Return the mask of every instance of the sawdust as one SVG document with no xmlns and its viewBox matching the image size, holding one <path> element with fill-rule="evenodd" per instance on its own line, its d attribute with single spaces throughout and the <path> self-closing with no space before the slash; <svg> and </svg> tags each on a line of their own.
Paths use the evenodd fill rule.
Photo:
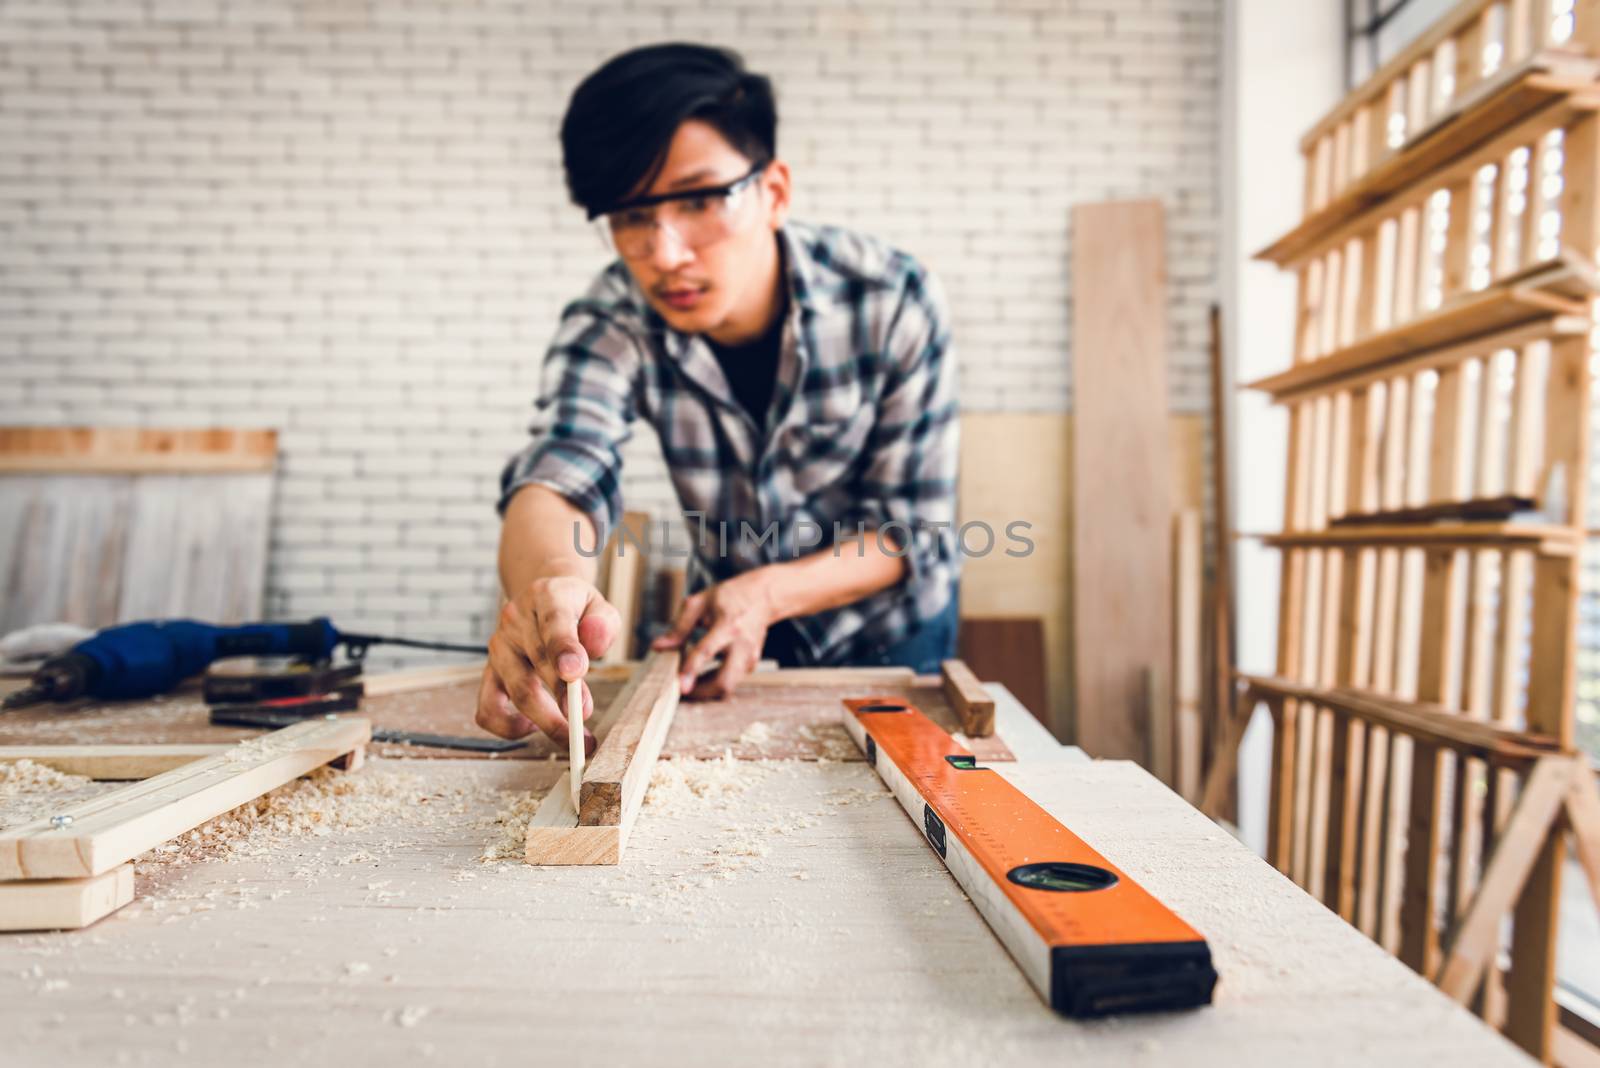
<svg viewBox="0 0 1600 1068">
<path fill-rule="evenodd" d="M 47 766 L 26 759 L 0 764 L 0 830 L 9 829 L 39 820 L 116 788 L 116 783 L 100 783 L 82 776 L 66 774 Z"/>
<path fill-rule="evenodd" d="M 140 857 L 141 872 L 153 866 L 244 856 L 268 856 L 286 843 L 320 838 L 387 825 L 396 828 L 397 838 L 385 844 L 388 849 L 403 844 L 402 828 L 460 816 L 469 809 L 470 789 L 427 782 L 412 773 L 378 774 L 367 768 L 351 774 L 324 767 L 217 817 Z M 327 858 L 326 863 L 341 866 L 378 860 L 378 855 L 368 849 Z M 382 758 L 369 758 L 374 765 Z"/>
</svg>

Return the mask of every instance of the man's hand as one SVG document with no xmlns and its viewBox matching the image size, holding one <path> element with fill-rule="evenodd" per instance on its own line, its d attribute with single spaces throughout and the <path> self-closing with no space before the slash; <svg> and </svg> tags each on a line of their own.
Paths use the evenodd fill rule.
<svg viewBox="0 0 1600 1068">
<path fill-rule="evenodd" d="M 570 575 L 535 579 L 501 609 L 498 626 L 488 644 L 488 660 L 479 693 L 476 723 L 485 730 L 510 740 L 522 737 L 539 728 L 555 742 L 566 744 L 568 731 L 564 710 L 567 684 L 583 685 L 583 716 L 586 721 L 593 712 L 593 696 L 581 681 L 592 657 L 602 656 L 623 629 L 620 616 L 591 583 Z M 593 751 L 594 738 L 586 729 L 586 750 Z"/>
<path fill-rule="evenodd" d="M 669 633 L 655 640 L 652 649 L 680 649 L 697 626 L 704 625 L 707 631 L 683 659 L 680 670 L 680 691 L 694 700 L 728 697 L 759 662 L 769 626 L 779 618 L 773 595 L 770 566 L 744 573 L 686 598 Z M 699 677 L 719 654 L 723 663 L 713 678 L 697 684 Z"/>
</svg>

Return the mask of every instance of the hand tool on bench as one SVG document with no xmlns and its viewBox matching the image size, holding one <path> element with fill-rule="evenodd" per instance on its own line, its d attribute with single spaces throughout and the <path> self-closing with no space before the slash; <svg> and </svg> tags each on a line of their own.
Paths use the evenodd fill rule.
<svg viewBox="0 0 1600 1068">
<path fill-rule="evenodd" d="M 326 617 L 303 623 L 263 623 L 224 627 L 189 620 L 129 623 L 105 629 L 60 655 L 50 658 L 33 674 L 30 685 L 6 698 L 0 708 L 11 709 L 48 701 L 65 702 L 84 697 L 106 700 L 141 698 L 167 692 L 219 659 L 240 656 L 297 656 L 310 661 L 326 661 L 337 646 L 344 645 L 352 659 L 360 660 L 370 645 L 385 644 L 482 654 L 484 647 L 338 632 Z"/>
<path fill-rule="evenodd" d="M 215 706 L 210 711 L 210 722 L 215 725 L 276 729 L 294 725 L 312 716 L 324 714 L 320 708 L 308 708 L 302 699 L 290 698 L 260 706 Z M 381 743 L 413 745 L 491 753 L 505 752 L 524 747 L 527 743 L 485 736 L 458 736 L 374 727 L 371 733 L 371 741 Z"/>
<path fill-rule="evenodd" d="M 1217 977 L 1205 938 L 991 768 L 977 767 L 974 755 L 901 697 L 847 699 L 846 729 L 1041 996 L 1058 1013 L 1074 1017 L 1195 1007 L 1209 1004 Z"/>
</svg>

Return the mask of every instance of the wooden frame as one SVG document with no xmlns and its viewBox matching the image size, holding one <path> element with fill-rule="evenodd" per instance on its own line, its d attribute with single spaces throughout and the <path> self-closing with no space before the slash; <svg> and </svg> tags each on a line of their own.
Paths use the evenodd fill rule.
<svg viewBox="0 0 1600 1068">
<path fill-rule="evenodd" d="M 597 713 L 591 728 L 600 741 L 593 757 L 584 768 L 577 810 L 573 806 L 570 773 L 563 776 L 544 798 L 529 825 L 525 845 L 527 863 L 539 865 L 608 865 L 620 862 L 679 701 L 679 652 L 654 652 L 635 671 L 631 679 L 604 713 Z"/>
<path fill-rule="evenodd" d="M 1267 858 L 1285 874 L 1534 1055 L 1548 1061 L 1555 1038 L 1555 941 L 1568 825 L 1600 901 L 1600 794 L 1573 741 L 1580 548 L 1585 544 L 1590 422 L 1590 308 L 1600 290 L 1600 0 L 1579 0 L 1559 20 L 1542 0 L 1464 0 L 1307 135 L 1305 220 L 1262 255 L 1300 276 L 1294 352 L 1287 368 L 1254 384 L 1289 411 L 1289 448 L 1283 532 L 1263 539 L 1282 553 L 1276 677 L 1238 676 L 1244 698 L 1221 734 L 1201 806 L 1216 815 L 1233 776 L 1234 746 L 1261 705 L 1273 720 Z"/>
<path fill-rule="evenodd" d="M 372 733 L 369 720 L 328 718 L 312 720 L 231 746 L 16 746 L 0 749 L 0 760 L 31 759 L 69 773 L 138 781 L 27 824 L 0 833 L 0 931 L 84 926 L 133 900 L 132 858 L 328 762 L 355 768 Z"/>
</svg>

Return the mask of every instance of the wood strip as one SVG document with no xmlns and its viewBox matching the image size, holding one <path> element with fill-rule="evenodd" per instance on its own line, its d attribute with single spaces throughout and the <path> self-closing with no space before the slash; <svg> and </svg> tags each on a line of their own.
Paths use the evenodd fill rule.
<svg viewBox="0 0 1600 1068">
<path fill-rule="evenodd" d="M 1276 677 L 1241 674 L 1240 679 L 1263 698 L 1312 701 L 1383 727 L 1389 728 L 1499 764 L 1522 764 L 1560 751 L 1559 740 L 1549 735 L 1522 731 L 1467 717 L 1436 705 L 1341 687 L 1323 688 Z"/>
<path fill-rule="evenodd" d="M 650 514 L 629 510 L 609 539 L 603 556 L 604 572 L 600 586 L 606 599 L 618 612 L 622 621 L 622 632 L 599 659 L 599 663 L 614 664 L 633 659 L 636 654 L 637 634 L 640 621 L 644 586 L 648 572 L 648 547 L 650 543 Z"/>
<path fill-rule="evenodd" d="M 1197 747 L 1202 750 L 1207 738 L 1220 738 L 1236 715 L 1234 675 L 1237 645 L 1234 617 L 1234 544 L 1231 511 L 1232 496 L 1229 469 L 1232 460 L 1227 397 L 1230 378 L 1227 365 L 1220 306 L 1211 306 L 1210 382 L 1211 386 L 1211 489 L 1214 547 L 1213 569 L 1210 593 L 1209 631 L 1211 684 L 1209 716 Z M 1235 799 L 1235 790 L 1230 782 L 1227 798 Z M 1224 805 L 1230 816 L 1236 815 L 1233 804 Z"/>
<path fill-rule="evenodd" d="M 1581 766 L 1574 775 L 1572 786 L 1566 800 L 1566 810 L 1573 834 L 1574 853 L 1585 874 L 1596 909 L 1600 912 L 1600 791 L 1595 774 L 1585 770 Z"/>
<path fill-rule="evenodd" d="M 1075 741 L 1095 757 L 1147 759 L 1147 670 L 1166 671 L 1172 643 L 1171 514 L 1166 371 L 1165 316 L 1152 311 L 1165 307 L 1164 216 L 1159 200 L 1082 205 L 1073 210 L 1073 358 L 1075 405 L 1073 461 L 1074 493 L 1079 501 L 1095 501 L 1095 507 L 1074 509 Z"/>
<path fill-rule="evenodd" d="M 994 733 L 995 701 L 965 662 L 959 659 L 948 659 L 941 662 L 941 683 L 948 700 L 961 718 L 962 732 L 970 737 L 988 737 Z"/>
<path fill-rule="evenodd" d="M 134 872 L 132 864 L 123 864 L 99 875 L 80 878 L 0 882 L 0 931 L 70 930 L 84 928 L 133 901 L 135 884 Z"/>
<path fill-rule="evenodd" d="M 221 744 L 142 744 L 138 745 L 36 745 L 0 746 L 0 763 L 29 760 L 67 774 L 103 781 L 141 780 L 173 770 L 198 760 L 228 751 L 233 746 Z"/>
<path fill-rule="evenodd" d="M 220 753 L 112 791 L 48 817 L 0 833 L 0 879 L 74 878 L 98 875 L 214 817 L 365 745 L 370 740 L 370 723 L 364 719 L 317 719 L 252 739 Z"/>
<path fill-rule="evenodd" d="M 608 716 L 607 732 L 600 740 L 593 759 L 583 771 L 578 823 L 585 826 L 622 825 L 631 797 L 642 797 L 679 700 L 678 668 L 681 654 L 673 650 L 653 652 L 636 671 L 637 685 L 626 689 Z"/>
<path fill-rule="evenodd" d="M 1175 608 L 1175 677 L 1173 711 L 1173 742 L 1174 756 L 1171 782 L 1180 794 L 1192 803 L 1199 795 L 1205 731 L 1202 719 L 1202 629 L 1203 537 L 1200 511 L 1189 507 L 1178 514 L 1175 526 L 1177 601 Z"/>
<path fill-rule="evenodd" d="M 1474 521 L 1470 522 L 1333 526 L 1324 530 L 1257 535 L 1263 544 L 1284 549 L 1338 547 L 1355 544 L 1411 547 L 1504 548 L 1533 550 L 1547 557 L 1570 558 L 1579 548 L 1580 533 L 1569 526 L 1539 523 Z"/>
<path fill-rule="evenodd" d="M 458 685 L 462 683 L 480 679 L 484 671 L 486 661 L 478 660 L 466 664 L 439 666 L 430 666 L 364 677 L 362 683 L 364 696 L 373 697 L 421 691 Z"/>
<path fill-rule="evenodd" d="M 1439 744 L 1420 740 L 1414 743 L 1404 897 L 1401 916 L 1401 959 L 1423 975 L 1432 975 L 1438 965 L 1439 937 L 1435 921 L 1444 830 L 1442 802 L 1446 771 L 1446 752 Z M 1421 653 L 1418 671 L 1418 700 L 1435 705 L 1444 700 L 1448 681 L 1457 673 L 1454 658 L 1457 642 L 1454 630 L 1458 616 L 1454 603 L 1459 553 L 1451 550 L 1427 554 L 1423 594 Z M 1442 458 L 1452 464 L 1453 455 Z"/>
<path fill-rule="evenodd" d="M 277 431 L 266 429 L 190 429 L 47 427 L 0 427 L 0 473 L 144 474 L 270 472 L 275 468 L 278 448 Z"/>
<path fill-rule="evenodd" d="M 1571 785 L 1574 764 L 1570 757 L 1554 755 L 1540 759 L 1529 777 L 1506 828 L 1496 841 L 1477 894 L 1451 935 L 1449 949 L 1434 981 L 1445 993 L 1463 1004 L 1470 998 L 1496 947 L 1499 924 L 1530 878 Z"/>
<path fill-rule="evenodd" d="M 1538 852 L 1514 910 L 1507 1003 L 1507 1036 L 1535 1057 L 1547 1058 L 1555 1023 L 1554 1006 L 1561 883 L 1566 850 L 1562 834 L 1545 832 L 1539 836 Z M 1578 559 L 1539 558 L 1535 562 L 1526 716 L 1529 728 L 1554 735 L 1565 750 L 1573 746 L 1578 582 Z M 1586 425 L 1581 414 L 1576 422 Z"/>
</svg>

